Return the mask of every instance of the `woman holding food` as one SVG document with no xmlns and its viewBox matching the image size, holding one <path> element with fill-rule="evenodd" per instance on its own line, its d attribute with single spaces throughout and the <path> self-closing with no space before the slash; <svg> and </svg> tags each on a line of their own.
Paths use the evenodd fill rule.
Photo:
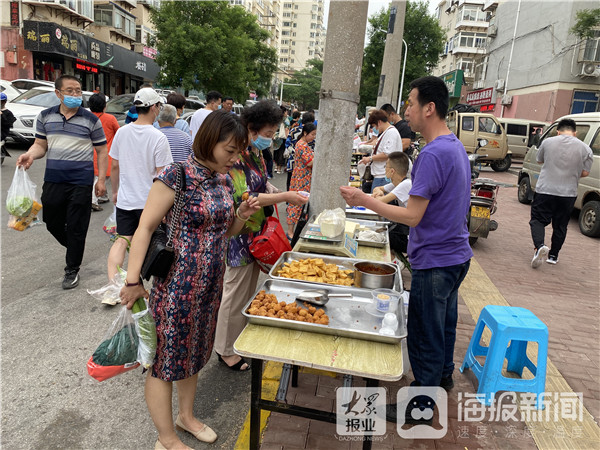
<svg viewBox="0 0 600 450">
<path fill-rule="evenodd" d="M 294 167 L 290 183 L 290 190 L 302 192 L 306 195 L 310 192 L 314 151 L 309 145 L 316 139 L 316 125 L 313 123 L 306 123 L 303 127 L 300 138 L 295 146 L 294 157 Z M 302 206 L 288 204 L 287 211 L 288 237 L 294 236 L 294 229 L 301 215 Z"/>
<path fill-rule="evenodd" d="M 207 117 L 194 140 L 193 153 L 183 164 L 185 175 L 184 205 L 174 236 L 174 262 L 166 279 L 154 278 L 152 290 L 149 295 L 140 280 L 141 268 L 153 233 L 165 215 L 170 224 L 175 196 L 179 167 L 175 164 L 166 167 L 154 181 L 137 229 L 132 239 L 127 277 L 121 296 L 122 303 L 130 309 L 139 297 L 148 297 L 157 330 L 157 349 L 153 367 L 146 378 L 145 395 L 148 409 L 159 434 L 154 449 L 186 448 L 175 432 L 172 413 L 172 397 L 173 381 L 177 386 L 179 413 L 175 422 L 176 428 L 189 432 L 202 442 L 213 442 L 218 438 L 213 430 L 194 417 L 193 410 L 199 370 L 208 362 L 213 346 L 216 324 L 216 317 L 221 298 L 227 236 L 237 233 L 252 214 L 260 208 L 255 197 L 243 202 L 234 202 L 232 180 L 226 175 L 247 143 L 247 131 L 236 116 L 223 111 L 216 111 Z"/>
<path fill-rule="evenodd" d="M 240 117 L 247 130 L 249 145 L 240 155 L 238 160 L 229 173 L 233 181 L 234 189 L 234 200 L 239 203 L 245 194 L 256 198 L 261 209 L 248 218 L 240 234 L 230 238 L 227 253 L 227 266 L 224 279 L 223 297 L 218 315 L 215 342 L 215 350 L 220 361 L 232 370 L 241 371 L 248 370 L 249 366 L 244 359 L 234 353 L 233 344 L 247 323 L 242 313 L 243 306 L 251 297 L 256 289 L 260 269 L 251 254 L 249 248 L 254 238 L 259 235 L 266 220 L 265 208 L 283 202 L 302 205 L 309 200 L 297 192 L 280 192 L 268 182 L 265 163 L 261 151 L 271 145 L 273 136 L 278 129 L 283 117 L 282 111 L 274 102 L 262 101 L 244 109 Z"/>
</svg>

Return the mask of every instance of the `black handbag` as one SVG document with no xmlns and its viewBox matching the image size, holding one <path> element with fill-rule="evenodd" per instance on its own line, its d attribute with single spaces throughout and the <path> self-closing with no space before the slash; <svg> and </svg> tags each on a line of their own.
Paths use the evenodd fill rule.
<svg viewBox="0 0 600 450">
<path fill-rule="evenodd" d="M 186 180 L 184 165 L 177 164 L 178 168 L 177 177 L 177 186 L 171 219 L 169 226 L 162 222 L 153 233 L 141 270 L 141 276 L 146 280 L 150 280 L 151 276 L 164 279 L 168 275 L 174 260 L 173 238 L 175 230 L 179 228 L 181 213 L 184 204 Z"/>
</svg>

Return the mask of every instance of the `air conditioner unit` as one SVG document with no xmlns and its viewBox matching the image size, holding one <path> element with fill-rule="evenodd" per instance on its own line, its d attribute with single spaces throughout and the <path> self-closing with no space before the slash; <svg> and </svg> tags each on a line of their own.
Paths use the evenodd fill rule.
<svg viewBox="0 0 600 450">
<path fill-rule="evenodd" d="M 595 63 L 587 62 L 589 63 L 583 63 L 581 69 L 581 73 L 578 75 L 581 77 L 600 77 L 600 66 Z"/>
<path fill-rule="evenodd" d="M 501 104 L 504 105 L 508 105 L 512 104 L 512 95 L 506 94 L 502 96 L 501 100 Z"/>
<path fill-rule="evenodd" d="M 487 36 L 490 37 L 496 37 L 497 35 L 497 26 L 495 25 L 490 25 L 488 28 L 487 32 Z"/>
<path fill-rule="evenodd" d="M 497 79 L 495 83 L 495 89 L 499 91 L 504 89 L 505 85 L 505 80 L 503 79 Z"/>
</svg>

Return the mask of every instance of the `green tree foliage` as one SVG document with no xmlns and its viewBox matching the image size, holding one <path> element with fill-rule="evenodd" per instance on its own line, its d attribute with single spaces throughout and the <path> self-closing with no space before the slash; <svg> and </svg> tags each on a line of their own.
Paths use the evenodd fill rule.
<svg viewBox="0 0 600 450">
<path fill-rule="evenodd" d="M 436 19 L 429 15 L 427 3 L 423 2 L 414 2 L 408 1 L 407 3 L 403 37 L 407 44 L 408 50 L 402 98 L 406 99 L 408 95 L 408 87 L 411 81 L 428 74 L 437 63 L 444 47 L 445 36 Z M 387 10 L 381 10 L 379 14 L 370 17 L 367 34 L 369 42 L 364 52 L 361 81 L 359 110 L 363 112 L 367 105 L 375 105 L 376 103 L 390 12 L 389 6 Z M 398 15 L 397 20 L 402 20 Z"/>
<path fill-rule="evenodd" d="M 569 30 L 574 34 L 583 40 L 588 39 L 593 39 L 596 35 L 597 31 L 594 28 L 600 27 L 600 8 L 591 10 L 587 9 L 577 11 L 576 16 L 576 24 Z"/>
<path fill-rule="evenodd" d="M 247 98 L 250 90 L 255 90 L 258 95 L 264 95 L 269 92 L 271 76 L 276 69 L 277 58 L 275 50 L 264 43 L 269 37 L 269 32 L 260 28 L 254 15 L 248 13 L 244 8 L 221 1 L 188 1 L 162 1 L 160 8 L 152 11 L 151 16 L 157 32 L 154 39 L 158 52 L 156 60 L 161 67 L 161 73 L 158 81 L 164 85 L 174 87 L 183 87 L 186 91 L 193 88 L 204 91 L 217 90 L 240 101 Z"/>
<path fill-rule="evenodd" d="M 318 93 L 321 87 L 321 83 L 323 68 L 323 61 L 316 59 L 307 60 L 306 67 L 293 75 L 290 79 L 286 79 L 286 83 L 300 84 L 300 86 L 290 86 L 284 85 L 283 100 L 287 102 L 295 103 L 300 110 L 318 109 L 319 103 L 319 97 Z"/>
</svg>

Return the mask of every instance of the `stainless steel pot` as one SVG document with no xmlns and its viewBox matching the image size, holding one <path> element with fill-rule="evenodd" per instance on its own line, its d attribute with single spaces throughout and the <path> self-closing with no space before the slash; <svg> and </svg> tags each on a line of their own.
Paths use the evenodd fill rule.
<svg viewBox="0 0 600 450">
<path fill-rule="evenodd" d="M 388 263 L 364 262 L 365 261 L 354 263 L 354 274 L 355 286 L 363 288 L 368 288 L 372 289 L 383 288 L 394 289 L 394 281 L 396 274 L 396 266 Z"/>
</svg>

